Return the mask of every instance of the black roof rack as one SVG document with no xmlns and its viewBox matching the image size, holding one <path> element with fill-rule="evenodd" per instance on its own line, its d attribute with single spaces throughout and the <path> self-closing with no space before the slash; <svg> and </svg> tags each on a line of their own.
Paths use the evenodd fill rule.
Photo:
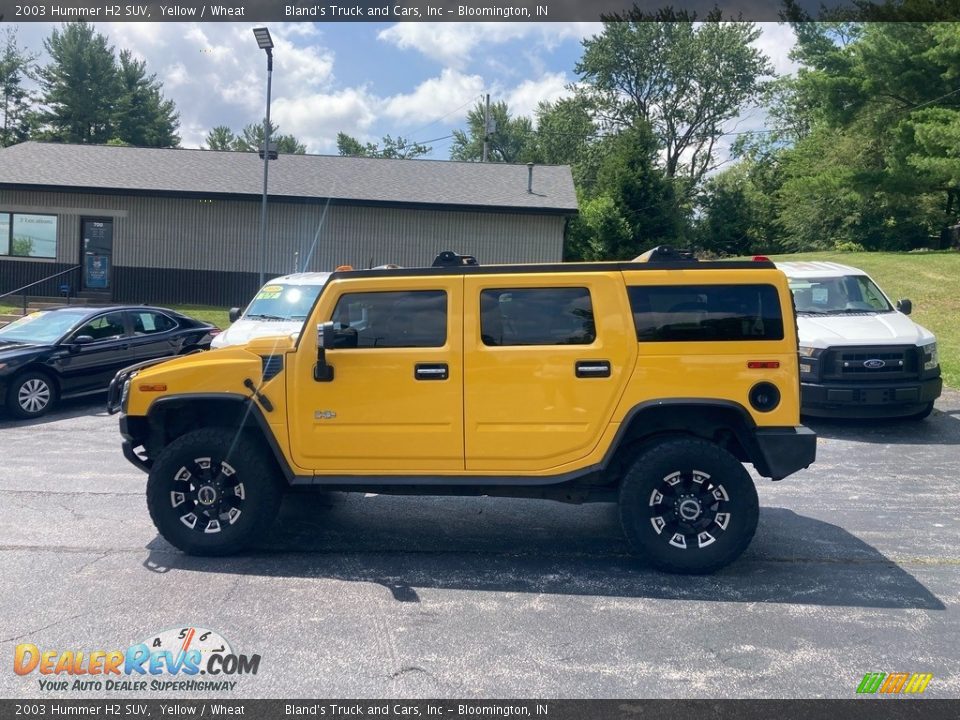
<svg viewBox="0 0 960 720">
<path fill-rule="evenodd" d="M 699 262 L 695 256 L 693 250 L 687 249 L 679 249 L 668 246 L 656 246 L 634 259 L 634 262 Z"/>
<path fill-rule="evenodd" d="M 439 253 L 432 263 L 432 267 L 446 267 L 469 266 L 475 266 L 479 264 L 476 258 L 471 255 L 461 255 L 452 251 L 447 250 Z"/>
</svg>

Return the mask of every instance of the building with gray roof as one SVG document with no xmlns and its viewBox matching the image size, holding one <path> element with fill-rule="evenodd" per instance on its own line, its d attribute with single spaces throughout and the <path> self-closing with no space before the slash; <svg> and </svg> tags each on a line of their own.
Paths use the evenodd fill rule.
<svg viewBox="0 0 960 720">
<path fill-rule="evenodd" d="M 0 293 L 75 267 L 31 294 L 54 294 L 62 286 L 116 300 L 173 303 L 244 304 L 256 290 L 260 267 L 258 246 L 263 162 L 257 153 L 141 148 L 28 142 L 0 150 Z M 450 249 L 474 255 L 483 263 L 560 261 L 566 222 L 578 209 L 569 166 L 535 166 L 284 154 L 270 163 L 268 227 L 264 268 L 267 277 L 303 270 L 329 270 L 344 263 L 359 267 L 389 263 L 411 266 L 428 265 L 440 250 Z"/>
</svg>

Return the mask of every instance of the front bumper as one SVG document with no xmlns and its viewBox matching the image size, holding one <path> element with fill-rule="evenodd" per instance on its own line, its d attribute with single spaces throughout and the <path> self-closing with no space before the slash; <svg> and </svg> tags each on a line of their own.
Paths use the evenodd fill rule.
<svg viewBox="0 0 960 720">
<path fill-rule="evenodd" d="M 135 466 L 144 472 L 148 472 L 152 466 L 152 460 L 140 456 L 135 452 L 135 448 L 141 446 L 145 435 L 146 419 L 141 417 L 132 418 L 123 413 L 119 420 L 119 428 L 122 439 L 122 451 L 125 458 Z"/>
<path fill-rule="evenodd" d="M 761 475 L 778 480 L 807 467 L 816 460 L 816 433 L 805 426 L 786 427 L 756 428 L 755 435 L 760 455 L 753 464 Z"/>
<path fill-rule="evenodd" d="M 906 416 L 918 413 L 940 396 L 942 389 L 942 378 L 936 377 L 925 380 L 893 381 L 881 383 L 801 383 L 801 413 L 808 416 L 849 418 L 876 418 Z"/>
</svg>

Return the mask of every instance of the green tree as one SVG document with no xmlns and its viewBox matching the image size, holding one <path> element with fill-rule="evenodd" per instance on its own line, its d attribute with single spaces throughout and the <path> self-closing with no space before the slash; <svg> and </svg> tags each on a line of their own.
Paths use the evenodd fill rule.
<svg viewBox="0 0 960 720">
<path fill-rule="evenodd" d="M 695 25 L 693 18 L 680 13 L 665 23 L 635 8 L 625 17 L 604 21 L 603 33 L 583 41 L 584 53 L 574 70 L 580 75 L 582 96 L 594 109 L 600 122 L 614 131 L 642 122 L 650 127 L 663 155 L 663 166 L 668 178 L 681 178 L 692 189 L 717 165 L 717 141 L 722 137 L 725 124 L 758 98 L 764 77 L 773 72 L 766 56 L 750 44 L 760 36 L 760 30 L 751 23 L 719 22 L 716 14 Z"/>
<path fill-rule="evenodd" d="M 341 132 L 337 136 L 337 143 L 338 153 L 342 156 L 369 157 L 392 159 L 413 159 L 430 153 L 432 148 L 423 144 L 410 141 L 400 136 L 394 138 L 389 135 L 384 136 L 379 144 L 369 142 L 364 144 L 355 138 Z"/>
<path fill-rule="evenodd" d="M 154 74 L 148 75 L 145 62 L 136 60 L 128 50 L 122 50 L 119 57 L 118 74 L 120 90 L 115 106 L 113 122 L 113 136 L 130 145 L 145 147 L 171 147 L 179 145 L 179 138 L 176 132 L 178 125 L 178 114 L 173 102 L 163 97 L 161 84 Z"/>
<path fill-rule="evenodd" d="M 248 152 L 258 152 L 262 149 L 264 142 L 264 123 L 252 123 L 244 127 L 239 135 L 235 137 L 232 149 L 237 151 Z M 271 129 L 270 140 L 271 144 L 275 144 L 279 154 L 306 154 L 306 146 L 291 134 L 283 134 L 279 132 L 279 127 L 271 121 Z"/>
<path fill-rule="evenodd" d="M 539 102 L 536 113 L 537 123 L 535 138 L 537 161 L 548 164 L 575 164 L 584 159 L 591 143 L 597 136 L 597 130 L 588 106 L 580 97 L 561 98 L 553 103 Z"/>
<path fill-rule="evenodd" d="M 597 165 L 595 183 L 588 193 L 580 192 L 581 215 L 571 223 L 565 254 L 569 259 L 629 259 L 656 245 L 677 243 L 686 231 L 675 192 L 675 185 L 657 165 L 657 144 L 649 128 L 639 123 L 635 126 L 599 141 L 596 154 L 600 159 Z"/>
<path fill-rule="evenodd" d="M 229 127 L 221 125 L 213 128 L 208 134 L 205 141 L 206 145 L 205 149 L 225 151 L 232 150 L 236 141 L 236 136 Z"/>
<path fill-rule="evenodd" d="M 489 134 L 485 132 L 484 102 L 480 102 L 467 113 L 467 131 L 455 130 L 450 155 L 451 160 L 466 161 L 482 161 L 484 138 L 488 134 L 488 162 L 521 163 L 536 161 L 537 157 L 535 133 L 531 119 L 523 116 L 512 117 L 505 100 L 491 104 L 490 114 L 492 130 Z"/>
<path fill-rule="evenodd" d="M 33 78 L 36 55 L 28 52 L 18 44 L 16 30 L 9 26 L 5 32 L 0 50 L 0 124 L 0 148 L 28 140 L 32 123 L 30 92 L 26 89 L 25 82 Z"/>
<path fill-rule="evenodd" d="M 66 24 L 53 30 L 44 45 L 51 60 L 39 73 L 44 111 L 40 114 L 44 127 L 41 138 L 73 143 L 104 143 L 113 136 L 113 120 L 120 92 L 120 84 L 116 69 L 113 48 L 102 34 L 95 32 L 93 26 L 85 22 Z"/>
<path fill-rule="evenodd" d="M 956 222 L 960 213 L 960 163 L 957 140 L 960 135 L 960 68 L 955 61 L 960 44 L 960 26 L 954 23 L 907 23 L 827 24 L 805 23 L 796 26 L 798 41 L 795 56 L 806 64 L 792 82 L 794 96 L 804 100 L 793 108 L 811 132 L 797 136 L 794 146 L 781 151 L 784 183 L 777 194 L 779 218 L 785 245 L 796 248 L 832 246 L 842 242 L 856 242 L 870 249 L 903 248 L 926 244 L 946 225 Z"/>
</svg>

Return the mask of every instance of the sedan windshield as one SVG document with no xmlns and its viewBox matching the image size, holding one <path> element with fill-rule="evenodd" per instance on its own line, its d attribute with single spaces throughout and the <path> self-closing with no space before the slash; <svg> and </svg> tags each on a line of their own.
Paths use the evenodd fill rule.
<svg viewBox="0 0 960 720">
<path fill-rule="evenodd" d="M 244 317 L 250 319 L 285 320 L 305 320 L 323 285 L 300 285 L 268 284 L 261 289 L 246 310 Z"/>
<path fill-rule="evenodd" d="M 7 342 L 38 344 L 50 344 L 55 342 L 90 314 L 87 310 L 73 310 L 41 311 L 32 313 L 13 322 L 0 330 L 0 343 Z"/>
<path fill-rule="evenodd" d="M 788 283 L 793 294 L 797 313 L 804 314 L 854 314 L 891 312 L 893 309 L 883 294 L 870 278 L 864 275 L 820 278 L 791 278 Z"/>
</svg>

